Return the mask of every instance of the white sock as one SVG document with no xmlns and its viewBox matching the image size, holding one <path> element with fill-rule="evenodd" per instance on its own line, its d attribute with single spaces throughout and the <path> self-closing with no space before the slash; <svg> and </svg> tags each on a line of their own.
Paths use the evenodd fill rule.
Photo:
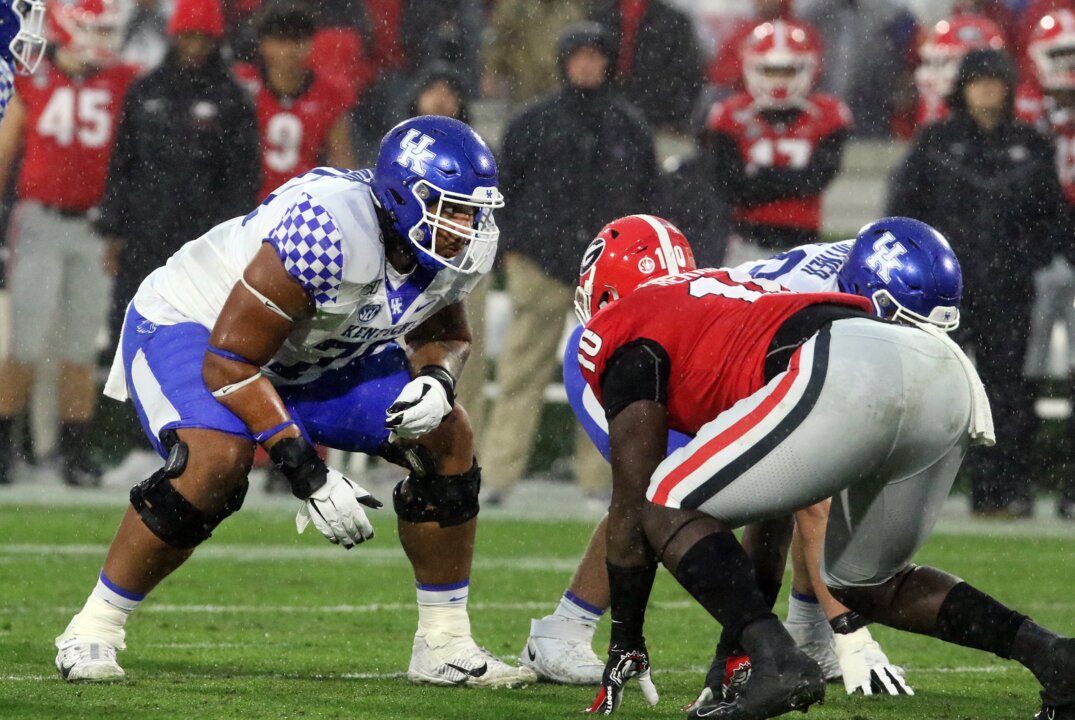
<svg viewBox="0 0 1075 720">
<path fill-rule="evenodd" d="M 593 606 L 581 599 L 569 590 L 566 589 L 553 616 L 579 622 L 593 628 L 604 614 L 604 610 Z"/>
<path fill-rule="evenodd" d="M 469 579 L 461 582 L 445 585 L 432 585 L 416 582 L 419 615 L 418 626 L 418 635 L 427 636 L 432 632 L 446 636 L 470 636 L 471 631 L 467 606 L 469 590 Z"/>
<path fill-rule="evenodd" d="M 793 590 L 790 595 L 787 618 L 787 623 L 813 624 L 826 623 L 826 618 L 819 602 L 816 597 L 799 593 Z"/>
<path fill-rule="evenodd" d="M 102 571 L 97 583 L 80 612 L 74 616 L 64 633 L 58 640 L 68 637 L 75 636 L 104 640 L 118 649 L 125 649 L 125 631 L 124 626 L 131 613 L 141 604 L 145 596 L 127 591 L 117 586 L 108 579 Z"/>
</svg>

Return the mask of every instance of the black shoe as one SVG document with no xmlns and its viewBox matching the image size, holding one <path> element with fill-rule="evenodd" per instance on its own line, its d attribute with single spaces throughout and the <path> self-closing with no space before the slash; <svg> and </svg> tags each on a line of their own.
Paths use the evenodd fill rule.
<svg viewBox="0 0 1075 720">
<path fill-rule="evenodd" d="M 1053 706 L 1043 702 L 1042 708 L 1034 715 L 1034 720 L 1075 720 L 1075 704 L 1071 704 L 1060 706 Z"/>
<path fill-rule="evenodd" d="M 696 708 L 723 702 L 728 703 L 734 701 L 748 680 L 751 666 L 749 659 L 740 648 L 730 652 L 718 643 L 714 657 L 705 679 L 703 689 L 695 700 L 681 709 L 688 712 Z"/>
<path fill-rule="evenodd" d="M 1034 718 L 1041 720 L 1075 720 L 1075 638 L 1062 638 L 1055 643 L 1048 653 L 1050 659 L 1047 671 L 1039 671 L 1038 678 L 1043 687 L 1041 692 L 1042 708 Z"/>
<path fill-rule="evenodd" d="M 759 621 L 749 625 L 743 633 L 742 642 L 751 657 L 751 668 L 749 677 L 734 700 L 707 706 L 696 707 L 689 713 L 688 718 L 736 720 L 765 720 L 793 710 L 806 711 L 809 706 L 824 701 L 825 681 L 819 665 L 797 648 L 781 624 L 774 618 L 770 621 Z"/>
<path fill-rule="evenodd" d="M 67 486 L 81 488 L 95 488 L 100 487 L 102 480 L 102 470 L 94 461 L 83 458 L 78 462 L 70 462 L 65 458 L 61 469 L 63 480 Z"/>
</svg>

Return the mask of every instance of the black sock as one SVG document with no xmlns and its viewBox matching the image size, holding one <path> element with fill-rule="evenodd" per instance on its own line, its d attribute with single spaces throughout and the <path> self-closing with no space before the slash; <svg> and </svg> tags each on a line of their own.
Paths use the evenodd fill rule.
<svg viewBox="0 0 1075 720">
<path fill-rule="evenodd" d="M 90 439 L 90 423 L 86 421 L 60 423 L 59 442 L 60 452 L 64 465 L 71 467 L 89 468 L 93 466 L 92 457 L 92 449 Z"/>
<path fill-rule="evenodd" d="M 756 582 L 751 561 L 731 532 L 717 532 L 703 537 L 684 554 L 674 573 L 677 580 L 723 627 L 722 644 L 726 637 L 730 646 L 737 644 L 742 630 L 747 624 L 764 617 L 775 617 Z"/>
<path fill-rule="evenodd" d="M 1058 653 L 1058 642 L 1066 639 L 1026 618 L 1018 630 L 1012 644 L 1010 657 L 1019 662 L 1032 672 L 1039 681 L 1047 688 L 1056 684 L 1059 675 L 1062 679 L 1062 684 L 1066 683 L 1068 695 L 1072 692 L 1071 686 L 1075 681 L 1070 675 L 1070 666 L 1064 663 L 1063 652 Z"/>
<path fill-rule="evenodd" d="M 10 417 L 0 417 L 0 484 L 6 484 L 12 482 L 12 475 L 17 454 L 14 442 L 14 420 Z"/>
<path fill-rule="evenodd" d="M 961 582 L 952 588 L 941 605 L 938 615 L 935 637 L 956 644 L 986 651 L 1006 659 L 1011 658 L 1015 639 L 1020 627 L 1027 618 L 1003 605 L 965 582 Z"/>
<path fill-rule="evenodd" d="M 782 586 L 782 582 L 760 577 L 757 582 L 759 589 L 767 604 L 770 610 L 774 607 L 776 602 L 779 597 Z"/>
</svg>

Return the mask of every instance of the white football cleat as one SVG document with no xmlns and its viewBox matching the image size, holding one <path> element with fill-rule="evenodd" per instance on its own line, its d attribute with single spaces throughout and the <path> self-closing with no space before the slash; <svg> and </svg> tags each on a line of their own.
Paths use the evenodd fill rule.
<svg viewBox="0 0 1075 720">
<path fill-rule="evenodd" d="M 411 683 L 489 688 L 519 687 L 536 682 L 537 676 L 531 668 L 510 666 L 483 648 L 478 646 L 469 635 L 457 636 L 440 633 L 429 633 L 424 635 L 416 634 L 407 675 Z"/>
<path fill-rule="evenodd" d="M 593 629 L 581 622 L 555 616 L 548 616 L 541 619 L 532 619 L 530 636 L 519 656 L 520 665 L 531 668 L 540 679 L 556 683 L 579 685 L 600 685 L 605 664 L 592 650 Z"/>
<path fill-rule="evenodd" d="M 116 648 L 110 644 L 100 640 L 70 636 L 57 641 L 58 652 L 55 661 L 56 668 L 65 681 L 111 682 L 125 679 L 125 672 L 116 662 Z"/>
<path fill-rule="evenodd" d="M 834 682 L 842 678 L 842 670 L 835 651 L 834 642 L 834 634 L 828 621 L 822 616 L 819 622 L 784 622 L 785 627 L 798 647 L 802 651 L 819 665 L 826 681 Z"/>
</svg>

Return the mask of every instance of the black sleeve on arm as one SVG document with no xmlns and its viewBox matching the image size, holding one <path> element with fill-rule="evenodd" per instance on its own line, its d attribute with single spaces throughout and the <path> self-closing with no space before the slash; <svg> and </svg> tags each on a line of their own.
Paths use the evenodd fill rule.
<svg viewBox="0 0 1075 720">
<path fill-rule="evenodd" d="M 668 405 L 667 389 L 670 372 L 670 359 L 668 353 L 655 341 L 643 338 L 628 343 L 616 350 L 610 359 L 600 379 L 603 399 L 607 420 L 611 419 L 633 402 L 646 400 Z"/>
</svg>

